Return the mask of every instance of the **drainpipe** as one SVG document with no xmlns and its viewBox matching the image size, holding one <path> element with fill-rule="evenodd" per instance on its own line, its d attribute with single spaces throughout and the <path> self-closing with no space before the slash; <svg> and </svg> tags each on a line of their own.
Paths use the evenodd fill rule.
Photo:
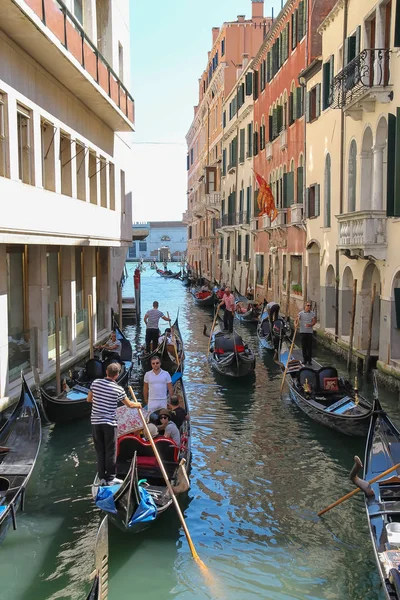
<svg viewBox="0 0 400 600">
<path fill-rule="evenodd" d="M 340 169 L 339 212 L 341 214 L 343 213 L 344 199 L 344 165 L 345 143 L 345 121 L 344 106 L 341 106 L 341 113 L 340 144 Z M 336 248 L 335 272 L 336 270 L 335 287 L 335 342 L 338 338 L 339 326 L 339 279 L 340 257 L 339 250 Z M 342 39 L 343 57 L 344 62 L 344 54 L 345 42 L 347 35 L 348 5 L 348 0 L 344 0 L 343 27 L 343 37 Z M 343 69 L 346 67 L 343 64 Z"/>
</svg>

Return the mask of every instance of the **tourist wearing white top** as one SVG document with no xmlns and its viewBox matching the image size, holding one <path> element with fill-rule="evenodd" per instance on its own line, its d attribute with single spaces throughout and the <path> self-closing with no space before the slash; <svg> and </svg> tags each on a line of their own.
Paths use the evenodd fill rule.
<svg viewBox="0 0 400 600">
<path fill-rule="evenodd" d="M 167 395 L 173 396 L 173 390 L 171 378 L 169 373 L 161 369 L 160 357 L 156 356 L 151 359 L 152 370 L 145 373 L 144 381 L 143 396 L 145 404 L 147 404 L 149 413 L 159 409 L 167 407 Z"/>
</svg>

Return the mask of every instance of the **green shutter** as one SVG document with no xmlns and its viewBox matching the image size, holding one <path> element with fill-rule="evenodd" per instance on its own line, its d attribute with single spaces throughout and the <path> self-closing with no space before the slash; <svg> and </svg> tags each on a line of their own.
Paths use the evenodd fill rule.
<svg viewBox="0 0 400 600">
<path fill-rule="evenodd" d="M 254 209 L 254 217 L 257 217 L 259 213 L 258 200 L 257 202 L 258 196 L 258 194 L 259 190 L 254 190 L 254 199 L 253 203 Z"/>
<path fill-rule="evenodd" d="M 320 116 L 321 112 L 321 84 L 317 84 L 316 89 L 316 118 L 318 118 Z"/>
<path fill-rule="evenodd" d="M 306 194 L 304 211 L 304 215 L 306 219 L 309 217 L 309 188 L 306 188 Z"/>
<path fill-rule="evenodd" d="M 303 0 L 299 3 L 298 10 L 298 34 L 297 38 L 299 43 L 301 41 L 304 35 L 304 4 Z"/>
<path fill-rule="evenodd" d="M 394 38 L 394 46 L 396 47 L 400 47 L 400 0 L 396 0 L 396 12 L 395 17 Z"/>
<path fill-rule="evenodd" d="M 301 204 L 303 203 L 303 167 L 298 167 L 297 172 L 297 202 Z"/>
<path fill-rule="evenodd" d="M 277 109 L 275 108 L 273 109 L 272 120 L 272 140 L 276 139 L 277 135 L 278 136 L 277 117 Z"/>
<path fill-rule="evenodd" d="M 289 174 L 285 173 L 283 175 L 283 202 L 282 204 L 283 208 L 288 208 L 288 175 Z"/>
<path fill-rule="evenodd" d="M 392 114 L 388 113 L 388 125 L 387 148 L 387 210 L 387 216 L 391 217 L 395 216 L 394 211 L 395 185 L 396 163 L 395 148 L 396 150 L 396 117 Z"/>
<path fill-rule="evenodd" d="M 334 69 L 334 55 L 332 54 L 330 58 L 329 79 L 328 103 L 329 107 L 332 104 L 333 100 L 333 89 Z"/>
<path fill-rule="evenodd" d="M 259 73 L 258 71 L 254 71 L 253 80 L 253 98 L 255 101 L 258 97 L 259 87 Z"/>
<path fill-rule="evenodd" d="M 258 135 L 258 131 L 255 131 L 253 135 L 253 155 L 256 156 L 258 155 L 259 145 Z"/>
<path fill-rule="evenodd" d="M 320 186 L 318 183 L 315 187 L 315 215 L 313 216 L 319 216 L 320 214 Z"/>
<path fill-rule="evenodd" d="M 239 160 L 241 163 L 244 162 L 245 156 L 245 129 L 241 129 L 240 132 L 240 143 Z"/>
<path fill-rule="evenodd" d="M 297 119 L 302 117 L 304 113 L 303 100 L 303 88 L 301 87 L 297 87 L 296 90 L 296 107 L 295 118 L 298 118 Z"/>
<path fill-rule="evenodd" d="M 400 108 L 397 108 L 395 130 L 395 168 L 394 191 L 393 216 L 400 217 L 400 168 L 398 168 L 400 157 Z M 389 147 L 388 149 L 388 158 L 389 156 Z"/>
<path fill-rule="evenodd" d="M 325 110 L 329 105 L 329 99 L 330 77 L 330 64 L 331 63 L 327 62 L 323 64 L 323 86 L 322 90 L 323 92 L 322 97 L 323 95 L 322 102 L 322 109 Z"/>
<path fill-rule="evenodd" d="M 297 118 L 298 109 L 298 98 L 297 89 L 296 87 L 293 96 L 293 123 L 298 117 Z"/>
<path fill-rule="evenodd" d="M 278 134 L 281 132 L 283 125 L 283 107 L 280 105 L 278 105 L 277 108 L 277 132 Z"/>
<path fill-rule="evenodd" d="M 358 26 L 356 30 L 355 37 L 355 56 L 357 56 L 360 54 L 361 32 L 361 26 Z"/>
<path fill-rule="evenodd" d="M 289 127 L 292 123 L 293 125 L 294 120 L 293 115 L 294 115 L 293 104 L 293 93 L 290 93 L 289 98 L 289 104 L 288 108 L 289 116 Z"/>
<path fill-rule="evenodd" d="M 290 207 L 293 203 L 294 205 L 294 172 L 290 172 L 289 174 L 288 172 L 287 185 L 287 206 Z"/>
</svg>

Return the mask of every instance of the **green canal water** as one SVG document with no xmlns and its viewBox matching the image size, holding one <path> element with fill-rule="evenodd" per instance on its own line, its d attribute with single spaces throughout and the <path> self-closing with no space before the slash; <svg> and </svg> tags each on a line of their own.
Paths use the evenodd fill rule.
<svg viewBox="0 0 400 600">
<path fill-rule="evenodd" d="M 151 529 L 139 536 L 127 536 L 110 526 L 110 565 L 109 600 L 204 600 L 208 599 L 247 600 L 331 599 L 374 600 L 383 598 L 373 558 L 361 496 L 356 497 L 318 520 L 317 511 L 352 488 L 348 475 L 354 454 L 363 455 L 364 441 L 343 437 L 313 423 L 292 404 L 287 396 L 279 398 L 280 373 L 271 356 L 258 349 L 255 330 L 248 326 L 240 330 L 257 352 L 256 379 L 242 383 L 225 381 L 213 375 L 205 359 L 207 340 L 202 334 L 204 323 L 211 324 L 212 314 L 194 306 L 190 294 L 179 281 L 162 279 L 149 269 L 142 275 L 142 312 L 155 300 L 159 300 L 161 309 L 175 315 L 179 307 L 179 321 L 186 346 L 185 382 L 191 411 L 193 460 L 189 497 L 183 506 L 188 526 L 199 554 L 213 576 L 210 584 L 191 558 L 186 540 L 172 509 Z M 95 469 L 95 457 L 88 422 L 78 422 L 65 427 L 45 428 L 40 455 L 28 489 L 25 513 L 19 515 L 17 532 L 10 531 L 0 550 L 0 600 L 83 600 L 89 588 L 88 577 L 93 568 L 93 549 L 96 532 L 101 518 L 91 499 L 90 488 Z M 381 390 L 381 401 L 394 420 L 400 424 L 398 397 Z M 143 338 L 143 328 L 128 327 L 126 332 L 134 344 Z M 318 353 L 322 359 L 337 363 L 337 359 Z M 132 286 L 130 265 L 127 294 Z"/>
</svg>

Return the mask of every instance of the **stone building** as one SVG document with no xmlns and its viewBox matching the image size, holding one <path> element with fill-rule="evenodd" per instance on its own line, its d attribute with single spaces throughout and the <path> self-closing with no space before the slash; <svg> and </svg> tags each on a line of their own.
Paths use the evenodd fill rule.
<svg viewBox="0 0 400 600">
<path fill-rule="evenodd" d="M 133 223 L 133 230 L 140 228 L 148 230 L 148 234 L 139 241 L 135 241 L 129 249 L 127 261 L 136 261 L 142 258 L 147 261 L 153 260 L 158 261 L 178 261 L 185 260 L 187 248 L 187 225 L 182 221 L 153 221 L 142 224 Z"/>
</svg>

